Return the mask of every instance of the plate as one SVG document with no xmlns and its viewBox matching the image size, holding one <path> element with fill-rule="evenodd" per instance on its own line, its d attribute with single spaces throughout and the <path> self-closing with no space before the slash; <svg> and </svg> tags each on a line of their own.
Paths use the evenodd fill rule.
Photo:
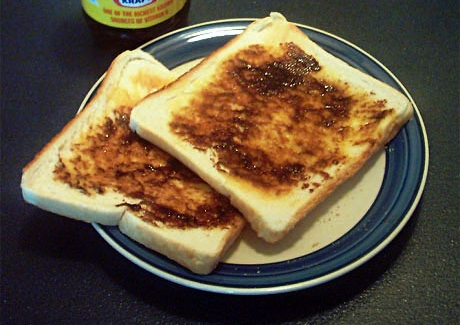
<svg viewBox="0 0 460 325">
<path fill-rule="evenodd" d="M 402 129 L 386 148 L 372 158 L 358 174 L 344 184 L 306 218 L 280 243 L 270 245 L 257 238 L 248 227 L 213 273 L 205 276 L 194 274 L 163 256 L 152 251 L 126 237 L 116 227 L 93 224 L 98 233 L 118 252 L 142 268 L 160 277 L 181 285 L 201 290 L 228 294 L 249 295 L 261 295 L 288 292 L 316 286 L 343 275 L 368 261 L 392 241 L 409 220 L 421 197 L 427 176 L 428 164 L 428 142 L 422 117 L 410 95 L 397 78 L 385 67 L 369 54 L 347 41 L 329 33 L 304 25 L 297 25 L 301 30 L 326 50 L 347 62 L 351 65 L 400 90 L 411 100 L 415 110 L 415 116 Z M 158 38 L 140 47 L 153 55 L 171 69 L 181 69 L 204 57 L 243 31 L 252 20 L 248 19 L 238 19 L 210 22 L 185 28 Z M 97 87 L 97 83 L 87 96 L 87 100 Z"/>
</svg>

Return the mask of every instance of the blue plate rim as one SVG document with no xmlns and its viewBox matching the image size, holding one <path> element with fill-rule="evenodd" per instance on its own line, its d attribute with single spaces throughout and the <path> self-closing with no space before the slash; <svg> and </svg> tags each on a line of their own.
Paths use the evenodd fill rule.
<svg viewBox="0 0 460 325">
<path fill-rule="evenodd" d="M 302 270 L 291 280 L 278 280 L 280 276 L 270 274 L 270 281 L 266 281 L 253 272 L 265 266 L 253 266 L 249 267 L 250 272 L 246 272 L 247 267 L 234 264 L 229 264 L 219 267 L 214 274 L 215 278 L 213 282 L 208 281 L 211 276 L 203 276 L 195 275 L 179 266 L 173 266 L 180 269 L 176 272 L 165 269 L 146 260 L 138 250 L 139 244 L 135 243 L 128 238 L 123 238 L 117 227 L 108 227 L 93 223 L 93 226 L 102 238 L 113 248 L 136 265 L 162 278 L 187 287 L 217 293 L 245 295 L 262 295 L 289 292 L 312 287 L 332 280 L 351 271 L 371 259 L 390 243 L 397 236 L 407 223 L 418 205 L 425 185 L 428 172 L 429 157 L 428 138 L 422 117 L 412 97 L 404 86 L 391 71 L 370 54 L 348 41 L 331 33 L 304 24 L 295 24 L 306 33 L 315 33 L 331 40 L 336 43 L 342 44 L 355 51 L 364 57 L 377 67 L 409 98 L 414 108 L 414 116 L 410 131 L 406 125 L 400 133 L 406 138 L 415 132 L 419 134 L 420 147 L 422 159 L 419 166 L 420 172 L 414 192 L 410 194 L 410 203 L 389 232 L 388 236 L 380 240 L 377 244 L 361 254 L 357 257 L 347 259 L 335 269 L 328 270 L 314 277 L 302 279 Z M 214 27 L 218 29 L 228 27 L 243 29 L 255 19 L 249 18 L 242 18 L 211 21 L 191 26 L 166 34 L 147 43 L 139 48 L 151 53 L 151 47 L 169 38 L 179 37 L 185 33 Z M 234 272 L 243 272 L 240 279 L 235 282 L 231 281 L 232 275 L 219 274 L 224 268 L 238 270 Z M 89 91 L 80 108 L 84 107 L 105 76 L 105 73 Z M 390 143 L 386 152 L 387 167 L 389 162 L 392 143 Z M 174 263 L 160 256 L 159 259 L 165 259 L 165 264 Z M 274 263 L 282 266 L 284 262 Z"/>
</svg>

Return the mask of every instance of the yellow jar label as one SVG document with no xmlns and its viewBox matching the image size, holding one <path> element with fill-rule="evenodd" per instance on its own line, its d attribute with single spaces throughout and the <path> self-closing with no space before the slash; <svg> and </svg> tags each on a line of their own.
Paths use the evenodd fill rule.
<svg viewBox="0 0 460 325">
<path fill-rule="evenodd" d="M 91 18 L 100 23 L 109 26 L 120 28 L 131 29 L 144 28 L 154 26 L 174 16 L 185 4 L 187 0 L 81 0 L 83 9 Z"/>
</svg>

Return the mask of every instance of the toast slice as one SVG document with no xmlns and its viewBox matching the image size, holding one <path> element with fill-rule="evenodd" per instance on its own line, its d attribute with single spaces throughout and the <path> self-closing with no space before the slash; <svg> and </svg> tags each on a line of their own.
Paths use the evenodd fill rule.
<svg viewBox="0 0 460 325">
<path fill-rule="evenodd" d="M 197 66 L 160 91 L 148 96 L 134 107 L 131 116 L 130 127 L 138 134 L 176 157 L 218 191 L 229 198 L 232 204 L 239 209 L 260 237 L 269 242 L 277 242 L 301 219 L 344 181 L 354 175 L 371 155 L 385 146 L 413 114 L 410 101 L 398 91 L 348 65 L 313 42 L 299 29 L 278 13 L 273 13 L 268 17 L 255 21 L 242 33 L 201 61 Z"/>
<path fill-rule="evenodd" d="M 196 273 L 206 274 L 212 271 L 224 252 L 239 234 L 245 223 L 239 212 L 229 204 L 228 199 L 216 192 L 182 164 L 168 154 L 137 136 L 129 129 L 129 115 L 134 104 L 144 97 L 174 80 L 176 76 L 150 55 L 140 50 L 122 52 L 112 63 L 96 94 L 79 114 L 65 126 L 63 130 L 48 143 L 24 169 L 21 183 L 24 199 L 28 202 L 48 211 L 78 220 L 106 225 L 118 225 L 121 231 L 131 238 L 179 263 Z"/>
</svg>

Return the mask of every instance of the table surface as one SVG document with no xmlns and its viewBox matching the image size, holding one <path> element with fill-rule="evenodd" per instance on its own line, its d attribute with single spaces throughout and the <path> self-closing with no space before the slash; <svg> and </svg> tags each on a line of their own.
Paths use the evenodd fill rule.
<svg viewBox="0 0 460 325">
<path fill-rule="evenodd" d="M 231 18 L 264 17 L 271 11 L 281 11 L 289 20 L 324 30 L 348 40 L 371 54 L 391 70 L 406 87 L 414 99 L 425 121 L 430 145 L 430 167 L 424 194 L 413 216 L 400 234 L 378 255 L 352 272 L 328 283 L 309 289 L 283 294 L 264 296 L 237 296 L 209 293 L 183 287 L 159 278 L 134 265 L 111 248 L 91 226 L 49 213 L 24 203 L 19 186 L 22 168 L 34 155 L 74 114 L 89 89 L 103 73 L 119 50 L 95 46 L 82 15 L 79 1 L 46 1 L 5 1 L 1 7 L 2 40 L 1 101 L 1 324 L 327 324 L 460 324 L 459 284 L 458 275 L 460 254 L 459 245 L 459 107 L 458 62 L 459 10 L 457 1 L 312 1 L 213 1 L 193 0 L 188 20 L 189 25 L 213 20 Z"/>
</svg>

